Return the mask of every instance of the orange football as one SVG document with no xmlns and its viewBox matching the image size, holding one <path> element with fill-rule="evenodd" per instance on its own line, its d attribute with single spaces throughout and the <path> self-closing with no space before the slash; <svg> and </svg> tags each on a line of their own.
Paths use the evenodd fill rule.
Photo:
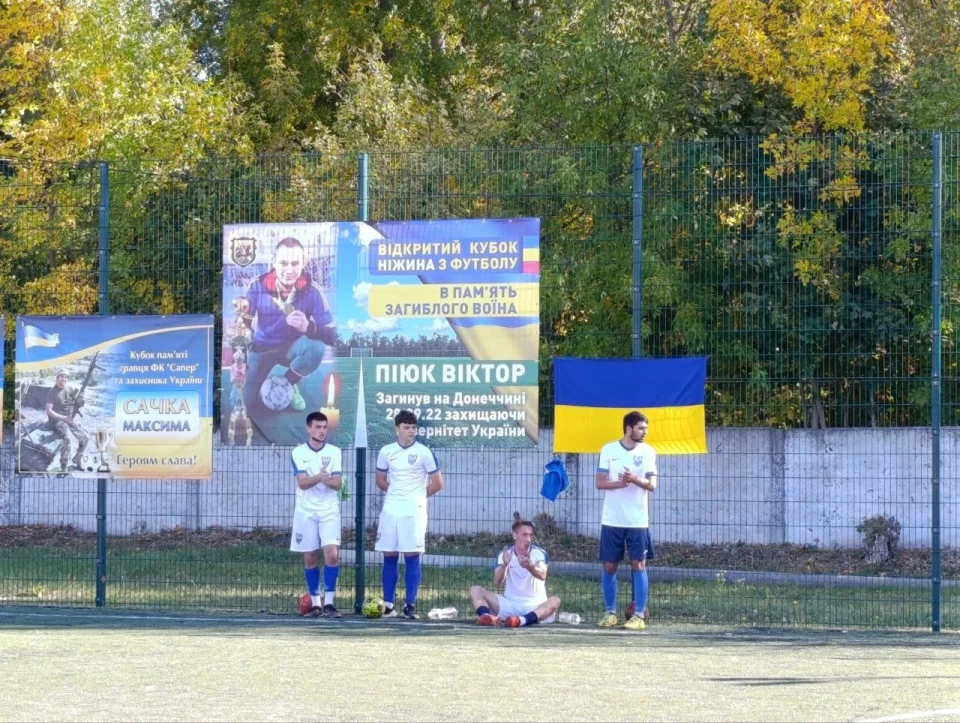
<svg viewBox="0 0 960 723">
<path fill-rule="evenodd" d="M 312 599 L 309 593 L 306 593 L 299 598 L 299 610 L 301 615 L 305 615 L 309 613 L 313 608 Z"/>
</svg>

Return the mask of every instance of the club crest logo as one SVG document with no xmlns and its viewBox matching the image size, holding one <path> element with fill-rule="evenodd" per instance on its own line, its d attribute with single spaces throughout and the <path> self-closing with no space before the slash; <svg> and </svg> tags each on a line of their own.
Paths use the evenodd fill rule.
<svg viewBox="0 0 960 723">
<path fill-rule="evenodd" d="M 642 461 L 643 459 L 642 455 L 637 455 L 633 457 L 633 461 L 635 466 L 639 467 L 642 465 Z"/>
<path fill-rule="evenodd" d="M 326 456 L 321 458 L 322 467 L 321 471 L 325 472 L 330 464 L 332 458 L 330 456 Z"/>
<path fill-rule="evenodd" d="M 253 263 L 256 257 L 257 249 L 256 239 L 251 237 L 236 237 L 231 240 L 231 259 L 236 266 L 246 267 Z"/>
<path fill-rule="evenodd" d="M 296 542 L 299 543 L 302 541 L 303 536 L 301 533 L 297 533 L 295 537 L 296 537 Z"/>
<path fill-rule="evenodd" d="M 410 465 L 412 465 L 416 462 L 417 458 L 416 454 L 409 454 L 407 458 Z"/>
</svg>

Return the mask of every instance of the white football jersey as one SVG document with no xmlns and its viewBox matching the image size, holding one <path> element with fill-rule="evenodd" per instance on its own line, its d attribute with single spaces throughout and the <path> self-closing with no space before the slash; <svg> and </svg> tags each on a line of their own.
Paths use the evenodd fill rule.
<svg viewBox="0 0 960 723">
<path fill-rule="evenodd" d="M 622 489 L 605 490 L 601 521 L 603 525 L 632 528 L 649 528 L 648 507 L 648 491 L 634 484 Z M 648 473 L 657 474 L 656 453 L 652 446 L 646 443 L 639 443 L 632 449 L 625 448 L 620 439 L 604 446 L 600 454 L 598 473 L 606 473 L 608 480 L 615 481 L 625 469 L 644 479 Z"/>
<path fill-rule="evenodd" d="M 377 471 L 386 472 L 389 486 L 385 496 L 383 509 L 395 515 L 412 514 L 414 510 L 425 507 L 426 499 L 426 490 L 430 475 L 438 471 L 439 467 L 433 452 L 420 442 L 415 441 L 409 447 L 403 447 L 397 442 L 387 445 L 380 450 L 377 462 Z"/>
<path fill-rule="evenodd" d="M 332 476 L 342 475 L 342 453 L 339 447 L 327 443 L 318 449 L 312 448 L 308 442 L 296 447 L 291 454 L 294 476 L 303 473 L 313 476 L 323 472 Z M 296 507 L 305 512 L 328 512 L 339 511 L 339 503 L 338 492 L 323 484 L 318 484 L 306 490 L 296 486 Z"/>
<path fill-rule="evenodd" d="M 521 566 L 514 552 L 506 571 L 504 596 L 513 600 L 527 601 L 534 607 L 547 600 L 546 585 L 545 581 L 537 579 L 528 570 Z M 530 560 L 535 566 L 539 563 L 548 564 L 548 556 L 544 550 L 535 545 L 531 545 L 530 552 Z M 504 555 L 502 551 L 497 557 L 497 567 L 503 564 Z M 514 549 L 512 545 L 510 549 L 513 553 Z"/>
</svg>

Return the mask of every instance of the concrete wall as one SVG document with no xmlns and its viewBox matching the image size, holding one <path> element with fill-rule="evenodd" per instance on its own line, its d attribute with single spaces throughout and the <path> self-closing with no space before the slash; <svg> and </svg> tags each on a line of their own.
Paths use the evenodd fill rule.
<svg viewBox="0 0 960 723">
<path fill-rule="evenodd" d="M 787 543 L 849 547 L 859 546 L 861 538 L 855 527 L 863 518 L 878 514 L 893 515 L 903 524 L 902 545 L 913 547 L 929 546 L 931 490 L 930 431 L 925 429 L 778 430 L 756 429 L 708 429 L 709 455 L 660 458 L 661 485 L 651 508 L 654 540 L 703 544 L 726 543 Z M 109 482 L 108 529 L 112 535 L 180 527 L 195 529 L 211 526 L 287 528 L 295 501 L 286 448 L 226 448 L 215 448 L 215 478 L 209 482 L 135 481 Z M 447 489 L 431 501 L 431 531 L 442 535 L 506 530 L 515 512 L 527 518 L 546 511 L 571 532 L 598 536 L 602 496 L 593 488 L 596 455 L 564 456 L 572 485 L 555 504 L 538 495 L 544 466 L 551 458 L 552 432 L 545 430 L 537 450 L 438 451 L 447 479 Z M 13 473 L 12 430 L 8 429 L 0 455 L 0 524 L 67 524 L 92 531 L 96 526 L 95 482 L 16 477 Z M 942 539 L 944 546 L 960 546 L 960 494 L 957 483 L 960 428 L 949 428 L 942 434 Z M 375 524 L 382 496 L 375 488 L 367 505 L 367 524 Z M 344 503 L 345 527 L 353 527 L 354 502 Z M 346 473 L 353 486 L 354 452 L 346 452 Z M 372 471 L 374 458 L 370 452 L 366 468 Z"/>
</svg>

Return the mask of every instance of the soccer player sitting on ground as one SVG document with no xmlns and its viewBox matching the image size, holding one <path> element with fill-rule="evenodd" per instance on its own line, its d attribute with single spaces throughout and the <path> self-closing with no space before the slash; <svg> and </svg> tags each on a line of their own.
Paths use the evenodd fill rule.
<svg viewBox="0 0 960 723">
<path fill-rule="evenodd" d="M 339 549 L 341 542 L 341 517 L 338 493 L 342 485 L 342 454 L 340 448 L 325 442 L 328 420 L 322 412 L 312 412 L 306 419 L 307 442 L 296 447 L 291 454 L 293 468 L 297 483 L 292 535 L 290 551 L 303 553 L 305 579 L 313 606 L 304 615 L 340 618 L 341 614 L 335 606 L 334 601 L 339 568 Z M 325 591 L 322 602 L 320 596 L 320 576 L 318 551 L 322 546 L 325 563 L 323 577 Z"/>
<path fill-rule="evenodd" d="M 535 529 L 531 522 L 517 519 L 512 526 L 514 545 L 502 551 L 497 559 L 497 566 L 494 573 L 494 587 L 504 586 L 504 595 L 497 594 L 480 586 L 471 587 L 470 594 L 480 625 L 489 626 L 502 624 L 508 627 L 517 627 L 539 623 L 552 623 L 562 601 L 556 596 L 547 597 L 545 580 L 547 576 L 548 556 L 544 550 L 533 544 Z"/>
</svg>

